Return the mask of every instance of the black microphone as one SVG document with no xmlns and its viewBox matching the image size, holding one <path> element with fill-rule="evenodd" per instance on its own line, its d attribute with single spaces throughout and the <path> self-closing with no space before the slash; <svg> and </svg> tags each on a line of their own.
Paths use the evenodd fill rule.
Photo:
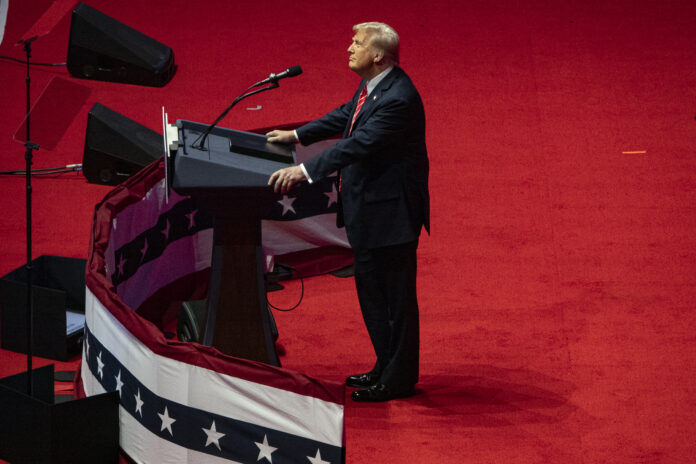
<svg viewBox="0 0 696 464">
<path fill-rule="evenodd" d="M 298 65 L 291 67 L 282 72 L 278 74 L 271 73 L 268 78 L 254 85 L 254 86 L 258 86 L 263 85 L 270 83 L 277 83 L 278 80 L 283 79 L 289 77 L 294 77 L 303 73 L 302 68 Z"/>
</svg>

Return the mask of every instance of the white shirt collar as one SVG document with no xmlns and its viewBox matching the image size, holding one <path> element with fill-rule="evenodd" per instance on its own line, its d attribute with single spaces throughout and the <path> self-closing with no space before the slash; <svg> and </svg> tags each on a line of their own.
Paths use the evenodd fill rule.
<svg viewBox="0 0 696 464">
<path fill-rule="evenodd" d="M 394 67 L 390 66 L 382 72 L 370 80 L 366 82 L 367 95 L 369 95 L 380 82 L 392 71 Z"/>
</svg>

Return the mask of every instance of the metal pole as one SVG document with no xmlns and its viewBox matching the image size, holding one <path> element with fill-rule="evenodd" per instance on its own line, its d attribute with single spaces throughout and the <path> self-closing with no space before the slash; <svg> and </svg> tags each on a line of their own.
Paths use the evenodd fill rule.
<svg viewBox="0 0 696 464">
<path fill-rule="evenodd" d="M 26 53 L 27 74 L 26 77 L 26 137 L 25 147 L 26 175 L 26 208 L 27 236 L 26 240 L 27 248 L 27 262 L 26 267 L 27 293 L 27 391 L 29 396 L 33 396 L 32 368 L 33 326 L 33 303 L 32 286 L 33 282 L 32 263 L 32 200 L 31 169 L 34 150 L 40 147 L 30 141 L 30 111 L 31 107 L 30 92 L 30 72 L 31 42 L 37 38 L 36 36 L 24 41 L 24 49 Z"/>
</svg>

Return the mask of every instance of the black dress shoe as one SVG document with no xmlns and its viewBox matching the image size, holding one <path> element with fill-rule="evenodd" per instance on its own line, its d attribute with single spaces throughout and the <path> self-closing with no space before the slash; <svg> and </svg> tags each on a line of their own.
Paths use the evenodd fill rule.
<svg viewBox="0 0 696 464">
<path fill-rule="evenodd" d="M 352 375 L 346 379 L 346 385 L 352 387 L 369 387 L 377 383 L 379 379 L 379 374 L 368 372 L 368 373 Z"/>
<path fill-rule="evenodd" d="M 396 389 L 390 388 L 383 384 L 379 383 L 370 387 L 354 391 L 351 395 L 351 400 L 358 402 L 380 402 L 387 401 L 398 398 L 403 398 L 413 396 L 415 392 L 414 387 L 410 387 L 402 389 Z"/>
</svg>

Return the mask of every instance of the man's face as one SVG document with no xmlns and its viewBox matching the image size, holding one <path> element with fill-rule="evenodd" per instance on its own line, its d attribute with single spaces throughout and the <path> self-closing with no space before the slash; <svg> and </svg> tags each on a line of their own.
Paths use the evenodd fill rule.
<svg viewBox="0 0 696 464">
<path fill-rule="evenodd" d="M 352 42 L 348 50 L 350 54 L 349 61 L 349 68 L 364 78 L 367 73 L 369 76 L 378 54 L 374 51 L 370 45 L 370 38 L 365 30 L 358 30 L 353 37 Z"/>
</svg>

